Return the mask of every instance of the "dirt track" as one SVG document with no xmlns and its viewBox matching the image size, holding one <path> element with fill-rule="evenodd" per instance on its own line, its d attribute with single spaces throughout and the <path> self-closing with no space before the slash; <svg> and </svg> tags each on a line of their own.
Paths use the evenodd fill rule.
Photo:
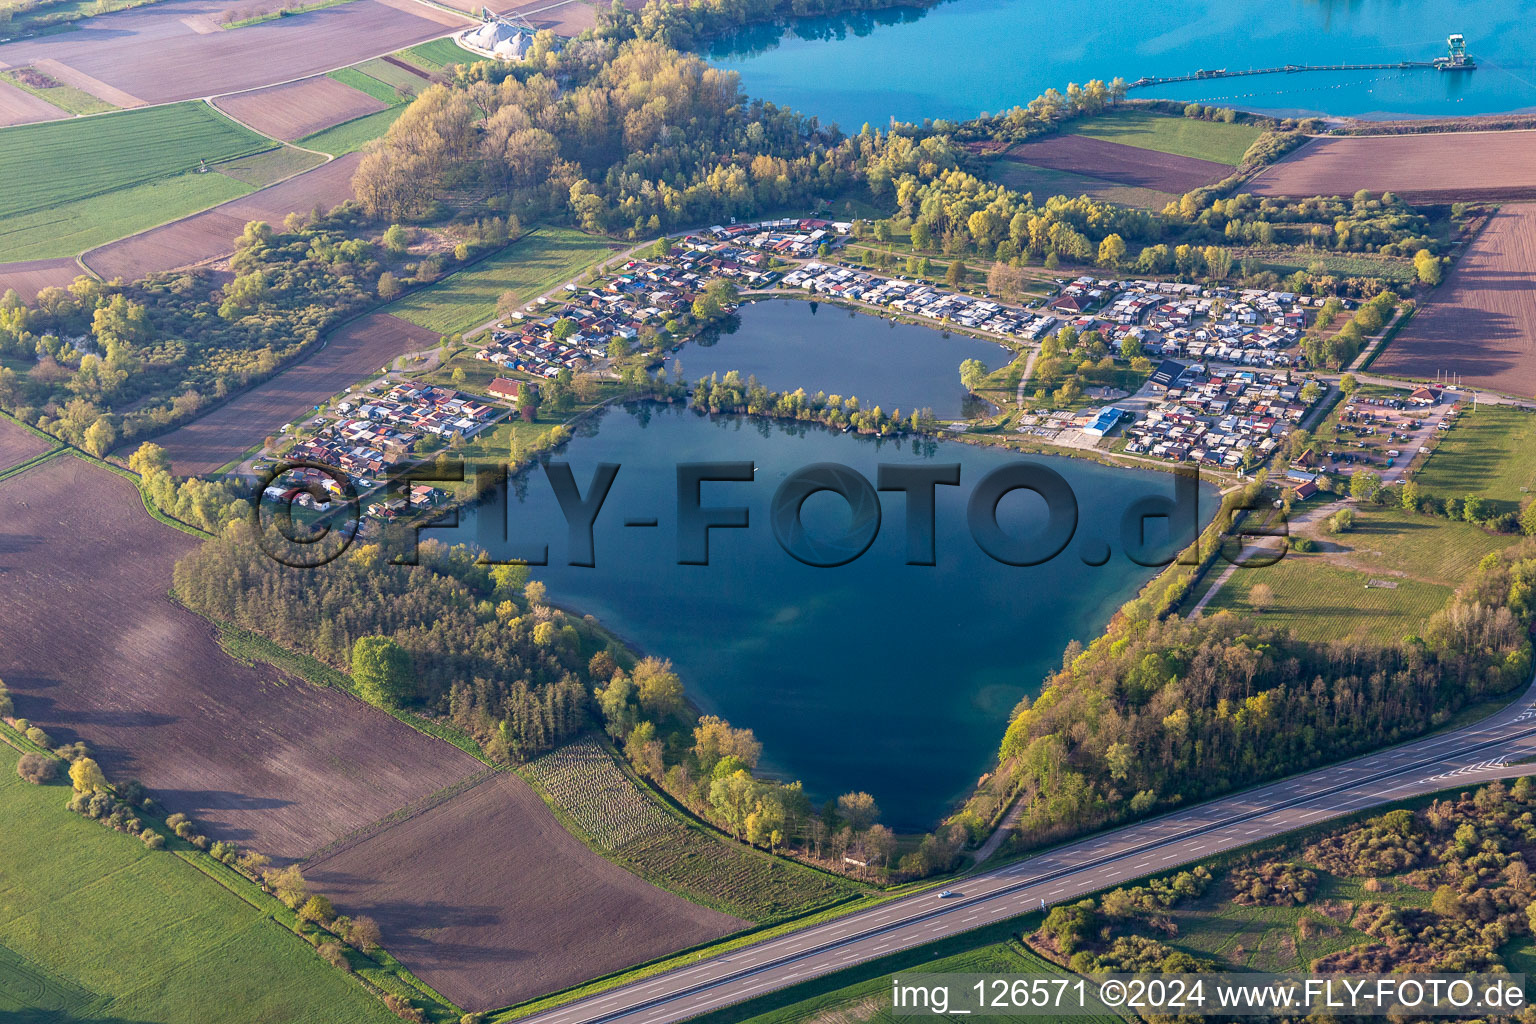
<svg viewBox="0 0 1536 1024">
<path fill-rule="evenodd" d="M 149 6 L 80 21 L 77 30 L 0 45 L 0 64 L 18 67 L 54 60 L 65 70 L 50 72 L 56 79 L 74 72 L 91 92 L 90 81 L 142 103 L 158 103 L 227 93 L 300 78 L 421 42 L 473 24 L 469 18 L 409 0 L 360 0 L 233 30 L 218 26 L 225 13 L 246 6 L 230 0 L 164 0 Z"/>
<path fill-rule="evenodd" d="M 39 291 L 48 287 L 66 287 L 85 273 L 73 258 L 60 258 L 9 263 L 0 263 L 0 297 L 8 290 L 15 290 L 24 301 L 30 303 Z"/>
<path fill-rule="evenodd" d="M 238 120 L 269 136 L 294 141 L 334 125 L 386 108 L 387 104 L 325 75 L 221 98 L 214 105 Z"/>
<path fill-rule="evenodd" d="M 168 598 L 173 562 L 198 541 L 150 519 L 132 482 L 66 454 L 0 483 L 0 674 L 13 693 L 18 713 L 43 727 L 58 742 L 84 739 L 111 778 L 141 777 L 170 809 L 190 813 L 216 838 L 232 839 L 275 857 L 296 858 L 482 767 L 479 762 L 333 689 L 315 687 L 262 665 L 247 667 L 224 654 L 213 626 Z"/>
<path fill-rule="evenodd" d="M 1243 189 L 1258 195 L 1299 197 L 1348 196 L 1363 188 L 1375 193 L 1392 190 L 1411 202 L 1488 201 L 1536 196 L 1536 130 L 1317 138 L 1254 176 Z"/>
<path fill-rule="evenodd" d="M 262 384 L 180 428 L 154 440 L 164 447 L 176 475 L 206 475 L 235 459 L 253 445 L 278 432 L 281 426 L 310 412 L 314 406 L 404 354 L 430 348 L 441 336 L 390 315 L 377 313 L 351 323 L 329 337 L 324 347 Z"/>
<path fill-rule="evenodd" d="M 1528 397 L 1536 392 L 1536 203 L 1504 206 L 1462 256 L 1447 281 L 1430 294 L 1417 314 L 1370 367 L 1373 372 L 1432 380 L 1440 371 L 1461 374 L 1467 383 Z"/>
<path fill-rule="evenodd" d="M 288 180 L 183 219 L 91 250 L 82 259 L 107 281 L 117 276 L 130 281 L 154 273 L 211 261 L 229 255 L 248 221 L 261 219 L 278 224 L 289 212 L 309 212 L 317 203 L 327 209 L 354 197 L 350 179 L 362 154 L 352 153 L 309 170 Z"/>
<path fill-rule="evenodd" d="M 306 878 L 346 913 L 375 916 L 383 929 L 385 945 L 420 978 L 468 1010 L 492 1009 L 553 991 L 742 929 L 747 922 L 698 906 L 655 887 L 594 854 L 563 829 L 539 797 L 517 776 L 503 772 L 449 801 L 331 857 L 304 866 Z"/>
<path fill-rule="evenodd" d="M 1035 142 L 1022 143 L 1009 148 L 1003 158 L 1054 170 L 1084 175 L 1125 185 L 1177 194 L 1217 181 L 1231 173 L 1233 168 L 1215 162 L 1163 153 L 1089 137 L 1073 135 L 1057 135 Z"/>
<path fill-rule="evenodd" d="M 6 419 L 0 417 L 0 473 L 48 450 L 50 444 L 29 431 Z"/>
</svg>

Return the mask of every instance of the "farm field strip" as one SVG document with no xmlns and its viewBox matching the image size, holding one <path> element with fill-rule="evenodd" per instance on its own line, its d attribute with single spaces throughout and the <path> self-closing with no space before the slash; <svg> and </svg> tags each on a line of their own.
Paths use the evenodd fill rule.
<svg viewBox="0 0 1536 1024">
<path fill-rule="evenodd" d="M 333 77 L 323 75 L 299 81 L 218 98 L 214 102 L 217 107 L 237 120 L 267 135 L 289 141 L 294 141 L 338 124 L 384 109 L 389 103 L 352 87 Z"/>
<path fill-rule="evenodd" d="M 316 203 L 327 209 L 353 197 L 350 180 L 358 158 L 349 156 L 334 160 L 255 192 L 245 188 L 229 201 L 175 221 L 108 242 L 84 253 L 83 261 L 104 278 L 121 277 L 130 280 L 150 274 L 218 259 L 233 252 L 235 241 L 249 220 L 281 221 L 288 212 L 308 212 Z"/>
<path fill-rule="evenodd" d="M 802 865 L 779 861 L 669 813 L 623 769 L 597 738 L 587 737 L 566 745 L 529 763 L 521 770 L 555 809 L 609 859 L 657 886 L 724 913 L 761 924 L 776 924 L 843 902 L 865 891 L 854 882 Z"/>
<path fill-rule="evenodd" d="M 1177 116 L 1130 108 L 1108 111 L 1071 127 L 1068 133 L 1149 150 L 1224 164 L 1233 168 L 1240 163 L 1245 152 L 1260 135 L 1259 129 L 1248 125 Z"/>
<path fill-rule="evenodd" d="M 50 459 L 0 482 L 0 671 L 14 698 L 17 714 L 33 720 L 59 742 L 86 741 L 110 778 L 141 778 L 169 810 L 191 814 L 213 838 L 230 839 L 279 859 L 296 858 L 482 767 L 480 762 L 387 716 L 336 689 L 314 686 L 262 664 L 245 664 L 227 655 L 213 626 L 167 597 L 174 563 L 198 541 L 149 517 L 134 483 L 84 459 L 66 455 Z"/>
<path fill-rule="evenodd" d="M 462 794 L 307 867 L 305 876 L 347 913 L 371 915 L 382 925 L 386 947 L 419 978 L 467 1010 L 485 1010 L 509 1005 L 738 931 L 746 922 L 694 904 L 654 886 L 592 852 L 565 829 L 528 785 L 512 773 L 499 772 Z"/>
<path fill-rule="evenodd" d="M 0 63 L 16 67 L 54 62 L 133 98 L 135 102 L 153 104 L 228 94 L 308 77 L 420 43 L 473 24 L 473 19 L 413 0 L 359 0 L 231 31 L 217 30 L 217 19 L 230 9 L 230 0 L 182 0 L 174 5 L 157 5 L 81 21 L 75 31 L 0 44 Z"/>
<path fill-rule="evenodd" d="M 1439 373 L 1460 374 L 1466 383 L 1527 397 L 1536 392 L 1536 204 L 1522 203 L 1503 206 L 1469 247 L 1443 283 L 1425 297 L 1417 313 L 1372 364 L 1372 372 L 1414 379 L 1435 379 Z M 1534 147 L 1524 171 L 1536 179 L 1536 151 Z"/>
<path fill-rule="evenodd" d="M 66 287 L 83 272 L 78 263 L 72 258 L 58 258 L 0 264 L 0 296 L 13 289 L 25 302 L 31 303 L 38 292 L 47 287 Z"/>
<path fill-rule="evenodd" d="M 55 446 L 19 424 L 6 418 L 0 418 L 0 472 L 6 471 L 46 452 Z"/>
<path fill-rule="evenodd" d="M 500 296 L 508 290 L 516 294 L 519 302 L 526 302 L 572 278 L 613 253 L 610 240 L 561 227 L 541 227 L 531 231 L 502 250 L 426 288 L 395 299 L 385 310 L 403 319 L 445 335 L 467 331 L 495 317 Z"/>
<path fill-rule="evenodd" d="M 196 169 L 202 164 L 245 156 L 273 147 L 270 140 L 230 121 L 202 103 L 190 103 L 110 113 L 87 118 L 0 129 L 0 179 L 8 183 L 0 196 L 0 221 Z"/>
<path fill-rule="evenodd" d="M 384 135 L 406 108 L 402 103 L 332 127 L 300 139 L 298 145 L 338 157 L 358 151 L 369 142 Z"/>
<path fill-rule="evenodd" d="M 1411 202 L 1448 202 L 1454 199 L 1486 200 L 1536 197 L 1536 131 L 1496 131 L 1316 138 L 1254 176 L 1243 188 L 1257 195 L 1298 197 L 1349 196 L 1362 188 L 1376 193 L 1391 190 Z"/>
<path fill-rule="evenodd" d="M 0 127 L 16 125 L 67 117 L 68 112 L 53 105 L 46 100 L 7 81 L 0 80 Z"/>
<path fill-rule="evenodd" d="M 990 162 L 989 178 L 1016 190 L 1033 193 L 1037 202 L 1058 194 L 1074 198 L 1083 194 L 1101 200 L 1157 211 L 1179 197 L 1173 193 L 1127 185 L 1086 175 L 1055 170 L 1008 159 L 997 159 Z"/>
<path fill-rule="evenodd" d="M 236 199 L 252 191 L 251 185 L 224 174 L 187 172 L 0 221 L 0 260 L 36 260 L 45 258 L 70 257 L 123 236 L 154 229 L 158 225 L 214 205 Z"/>
<path fill-rule="evenodd" d="M 1017 143 L 1005 151 L 1002 158 L 1063 172 L 1097 178 L 1125 185 L 1170 193 L 1182 193 L 1220 179 L 1231 170 L 1226 164 L 1170 154 L 1082 135 L 1057 135 L 1038 141 Z"/>
<path fill-rule="evenodd" d="M 69 783 L 33 786 L 18 778 L 13 748 L 0 745 L 0 810 L 11 825 L 0 838 L 0 858 L 7 866 L 0 893 L 6 911 L 0 925 L 0 1016 L 8 1020 L 191 1022 L 198 1007 L 240 1008 L 239 1021 L 280 1020 L 294 1024 L 380 1024 L 397 1019 L 363 988 L 325 962 L 287 930 L 170 851 L 150 851 L 138 840 L 63 809 Z"/>
</svg>

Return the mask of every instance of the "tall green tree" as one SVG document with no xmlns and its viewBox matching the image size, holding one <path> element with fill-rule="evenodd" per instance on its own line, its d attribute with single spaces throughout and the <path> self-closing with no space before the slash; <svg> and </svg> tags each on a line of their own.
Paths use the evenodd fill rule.
<svg viewBox="0 0 1536 1024">
<path fill-rule="evenodd" d="M 408 653 L 392 639 L 384 636 L 362 636 L 354 644 L 351 661 L 352 675 L 357 685 L 359 695 L 372 704 L 388 708 L 397 707 L 414 693 L 414 675 Z"/>
</svg>

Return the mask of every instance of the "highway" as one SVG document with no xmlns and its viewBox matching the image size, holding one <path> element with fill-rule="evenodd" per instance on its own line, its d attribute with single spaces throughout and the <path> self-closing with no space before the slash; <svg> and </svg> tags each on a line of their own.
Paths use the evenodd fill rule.
<svg viewBox="0 0 1536 1024">
<path fill-rule="evenodd" d="M 538 1024 L 659 1024 L 681 1020 L 860 963 L 967 931 L 1136 878 L 1159 873 L 1304 826 L 1416 795 L 1518 775 L 1536 774 L 1536 766 L 1510 763 L 1536 754 L 1536 682 L 1508 708 L 1473 725 L 1404 744 L 1070 843 L 951 883 L 958 896 L 940 900 L 936 891 L 919 894 L 774 938 L 524 1018 Z"/>
</svg>

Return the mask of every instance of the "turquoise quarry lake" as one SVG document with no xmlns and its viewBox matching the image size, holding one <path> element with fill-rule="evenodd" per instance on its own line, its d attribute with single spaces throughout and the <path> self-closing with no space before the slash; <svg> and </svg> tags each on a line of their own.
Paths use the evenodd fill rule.
<svg viewBox="0 0 1536 1024">
<path fill-rule="evenodd" d="M 1188 75 L 1202 68 L 1235 70 L 1297 64 L 1377 63 L 1430 59 L 1444 52 L 1446 35 L 1461 31 L 1480 66 L 1474 71 L 1454 74 L 1423 69 L 1283 74 L 1189 83 L 1133 91 L 1131 96 L 1199 101 L 1248 109 L 1376 117 L 1469 115 L 1536 108 L 1536 19 L 1527 3 L 1437 0 L 1189 0 L 1126 0 L 1111 7 L 1088 0 L 952 0 L 925 11 L 910 9 L 802 19 L 783 25 L 756 26 L 715 42 L 706 54 L 715 65 L 740 72 L 747 92 L 856 131 L 864 123 L 882 127 L 891 119 L 919 122 L 926 118 L 963 119 L 1025 103 L 1046 89 L 1096 78 Z"/>
<path fill-rule="evenodd" d="M 957 371 L 961 361 L 975 357 L 994 370 L 1012 360 L 1012 353 L 999 343 L 896 322 L 823 303 L 788 300 L 768 300 L 742 306 L 733 324 L 717 335 L 688 345 L 681 352 L 683 376 L 689 383 L 716 373 L 739 371 L 744 379 L 753 374 L 769 390 L 818 392 L 857 397 L 865 409 L 879 404 L 887 414 L 898 409 L 905 413 L 929 407 L 941 418 L 959 418 L 968 402 Z"/>
<path fill-rule="evenodd" d="M 1146 495 L 1173 496 L 1173 476 L 1058 457 L 1033 457 L 1069 482 L 1081 514 L 1076 534 L 1060 556 L 1036 567 L 1002 565 L 980 550 L 966 528 L 967 501 L 981 479 L 997 467 L 1026 458 L 1016 453 L 929 439 L 881 440 L 809 426 L 701 414 L 675 406 L 648 404 L 609 410 L 585 424 L 562 454 L 584 494 L 599 462 L 621 466 L 594 530 L 594 568 L 570 566 L 567 528 L 542 470 L 526 475 L 508 501 L 508 542 L 501 538 L 501 518 L 488 507 L 465 511 L 457 528 L 423 533 L 452 543 L 474 543 L 505 557 L 548 543 L 549 566 L 533 570 L 556 603 L 597 618 L 644 651 L 672 659 L 689 693 L 703 709 L 755 730 L 765 746 L 765 769 L 802 781 L 817 801 L 860 788 L 875 795 L 888 825 L 927 829 L 988 769 L 1012 707 L 1058 665 L 1069 640 L 1089 641 L 1154 572 L 1124 557 L 1120 524 L 1128 506 Z M 768 519 L 772 493 L 788 475 L 813 463 L 843 463 L 874 483 L 880 464 L 960 464 L 960 485 L 936 487 L 936 566 L 908 566 L 905 495 L 883 492 L 880 533 L 861 558 L 837 568 L 813 568 L 781 549 Z M 703 506 L 746 506 L 749 527 L 711 531 L 708 565 L 678 565 L 677 463 L 746 460 L 756 467 L 754 480 L 702 484 Z M 1044 501 L 1029 491 L 1016 491 L 1000 500 L 997 519 L 1010 536 L 1032 537 L 1045 523 Z M 832 493 L 819 493 L 804 502 L 804 523 L 814 538 L 847 529 L 849 506 Z M 1167 537 L 1166 520 L 1152 519 L 1148 533 Z M 1106 565 L 1087 566 L 1107 544 L 1112 552 Z M 653 517 L 656 527 L 627 527 L 626 519 Z"/>
</svg>

